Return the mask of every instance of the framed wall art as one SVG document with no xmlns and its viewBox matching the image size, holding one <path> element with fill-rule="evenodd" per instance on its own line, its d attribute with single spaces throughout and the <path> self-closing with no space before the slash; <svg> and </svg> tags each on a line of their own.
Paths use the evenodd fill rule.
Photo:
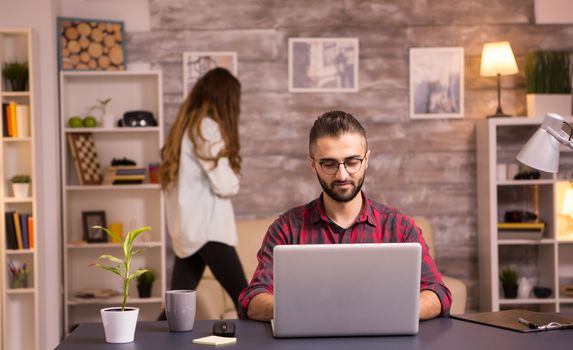
<svg viewBox="0 0 573 350">
<path fill-rule="evenodd" d="M 93 226 L 99 226 L 107 228 L 106 219 L 106 215 L 105 211 L 82 211 L 83 239 L 89 243 L 107 242 L 107 234 L 102 230 L 93 228 Z"/>
<path fill-rule="evenodd" d="M 409 67 L 410 76 L 409 91 L 410 118 L 415 119 L 454 118 L 463 118 L 464 112 L 464 50 L 460 47 L 443 47 L 439 48 L 410 48 Z"/>
<path fill-rule="evenodd" d="M 57 23 L 58 39 L 58 62 L 60 70 L 126 70 L 125 36 L 124 23 L 119 21 L 58 17 Z"/>
<path fill-rule="evenodd" d="M 357 38 L 289 38 L 289 44 L 288 75 L 290 92 L 358 92 L 358 84 L 359 42 Z"/>
<path fill-rule="evenodd" d="M 220 67 L 225 68 L 230 71 L 233 75 L 238 76 L 238 61 L 236 52 L 183 52 L 183 98 L 185 99 L 187 95 L 192 89 L 198 79 L 199 79 L 208 71 L 216 67 Z"/>
</svg>

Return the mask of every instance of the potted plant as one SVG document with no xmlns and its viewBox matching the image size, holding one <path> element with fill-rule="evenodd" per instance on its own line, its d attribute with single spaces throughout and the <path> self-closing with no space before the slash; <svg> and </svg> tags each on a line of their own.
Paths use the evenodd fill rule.
<svg viewBox="0 0 573 350">
<path fill-rule="evenodd" d="M 134 307 L 126 307 L 127 299 L 129 292 L 129 285 L 134 279 L 150 270 L 146 269 L 139 269 L 132 273 L 131 270 L 132 257 L 142 252 L 147 248 L 133 249 L 133 242 L 140 234 L 151 229 L 150 227 L 142 227 L 129 232 L 122 238 L 106 228 L 99 226 L 93 226 L 93 228 L 100 229 L 113 239 L 122 243 L 123 259 L 118 258 L 114 256 L 105 254 L 100 256 L 98 260 L 107 260 L 114 265 L 105 265 L 98 263 L 91 265 L 111 272 L 117 275 L 122 279 L 123 289 L 123 297 L 121 307 L 113 307 L 101 309 L 101 315 L 104 327 L 106 341 L 109 343 L 124 343 L 133 342 L 139 309 Z"/>
<path fill-rule="evenodd" d="M 100 116 L 101 124 L 106 128 L 113 128 L 115 124 L 115 117 L 113 114 L 109 114 L 106 112 L 107 106 L 107 105 L 111 100 L 111 98 L 107 98 L 102 100 L 98 99 L 97 100 L 97 104 L 91 107 L 90 108 L 90 112 L 94 110 L 98 110 L 100 112 Z"/>
<path fill-rule="evenodd" d="M 28 197 L 29 193 L 29 188 L 31 181 L 31 177 L 28 175 L 15 175 L 11 177 L 10 181 L 12 185 L 14 197 L 17 198 L 24 198 Z"/>
<path fill-rule="evenodd" d="M 156 275 L 154 271 L 150 270 L 148 270 L 148 271 L 142 274 L 137 277 L 137 283 L 138 293 L 140 298 L 148 298 L 151 296 L 151 292 L 153 284 L 156 278 Z"/>
<path fill-rule="evenodd" d="M 527 114 L 529 117 L 542 116 L 548 112 L 552 112 L 563 115 L 571 115 L 572 104 L 571 87 L 572 69 L 570 59 L 570 52 L 566 51 L 535 51 L 528 54 L 526 58 L 525 71 L 527 87 Z"/>
<path fill-rule="evenodd" d="M 4 78 L 10 82 L 11 87 L 13 91 L 25 91 L 28 80 L 29 71 L 27 62 L 21 62 L 16 61 L 12 62 L 6 62 L 2 70 L 2 74 Z"/>
<path fill-rule="evenodd" d="M 510 299 L 514 299 L 517 297 L 518 287 L 518 283 L 517 283 L 519 276 L 518 272 L 515 269 L 508 267 L 502 269 L 499 277 L 501 282 L 504 293 L 505 298 Z"/>
</svg>

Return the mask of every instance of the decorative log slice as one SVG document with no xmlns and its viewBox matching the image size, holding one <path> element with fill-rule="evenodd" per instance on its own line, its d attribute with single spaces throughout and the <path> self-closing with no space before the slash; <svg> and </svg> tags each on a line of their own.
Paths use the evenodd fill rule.
<svg viewBox="0 0 573 350">
<path fill-rule="evenodd" d="M 89 56 L 90 54 L 93 58 L 97 58 L 101 56 L 102 54 L 103 49 L 101 44 L 92 42 L 89 46 L 88 48 Z"/>
<path fill-rule="evenodd" d="M 70 42 L 69 40 L 67 47 L 71 53 L 78 53 L 81 49 L 80 44 L 75 40 L 71 40 Z"/>
<path fill-rule="evenodd" d="M 64 34 L 66 38 L 71 40 L 75 40 L 78 38 L 79 34 L 76 28 L 72 27 L 70 27 L 65 29 L 65 34 Z"/>
<path fill-rule="evenodd" d="M 123 51 L 121 47 L 120 47 L 117 46 L 110 49 L 110 52 L 109 56 L 111 61 L 114 65 L 118 65 L 123 63 Z"/>
<path fill-rule="evenodd" d="M 83 36 L 89 36 L 89 33 L 90 35 L 92 29 L 88 23 L 82 22 L 77 25 L 77 29 L 80 35 Z"/>
<path fill-rule="evenodd" d="M 91 39 L 96 42 L 98 42 L 98 43 L 102 41 L 104 36 L 103 32 L 97 29 L 94 29 L 91 34 Z"/>
</svg>

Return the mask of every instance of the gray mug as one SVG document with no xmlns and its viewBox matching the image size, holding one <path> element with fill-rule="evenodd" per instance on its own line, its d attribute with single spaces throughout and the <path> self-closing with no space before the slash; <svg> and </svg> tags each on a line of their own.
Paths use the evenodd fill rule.
<svg viewBox="0 0 573 350">
<path fill-rule="evenodd" d="M 194 325 L 196 310 L 196 291 L 192 290 L 169 290 L 165 292 L 166 311 L 166 315 L 169 331 L 174 332 L 182 332 L 191 331 Z"/>
</svg>

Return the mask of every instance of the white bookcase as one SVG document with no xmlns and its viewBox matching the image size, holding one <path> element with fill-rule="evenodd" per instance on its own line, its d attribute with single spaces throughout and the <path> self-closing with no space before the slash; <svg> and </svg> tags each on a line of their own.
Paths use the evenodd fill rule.
<svg viewBox="0 0 573 350">
<path fill-rule="evenodd" d="M 63 172 L 62 181 L 63 197 L 63 228 L 65 329 L 67 333 L 77 324 L 83 322 L 100 322 L 100 308 L 120 305 L 120 297 L 88 299 L 76 298 L 76 292 L 85 289 L 113 289 L 121 292 L 120 278 L 112 273 L 89 266 L 102 254 L 122 255 L 120 245 L 116 243 L 77 243 L 83 239 L 82 211 L 105 211 L 107 225 L 118 222 L 123 224 L 123 233 L 141 226 L 151 226 L 153 230 L 138 237 L 135 246 L 149 248 L 133 259 L 132 268 L 151 268 L 156 272 L 157 278 L 153 286 L 151 298 L 139 298 L 135 281 L 130 287 L 128 305 L 140 307 L 139 320 L 155 320 L 162 310 L 165 285 L 165 231 L 163 197 L 159 184 L 148 182 L 148 176 L 143 184 L 121 185 L 81 185 L 76 170 L 67 140 L 69 133 L 92 132 L 102 171 L 111 164 L 113 158 L 126 158 L 136 161 L 138 166 L 145 167 L 150 163 L 160 161 L 160 149 L 163 144 L 163 128 L 162 77 L 160 72 L 60 72 L 61 149 Z M 68 128 L 68 119 L 74 115 L 86 116 L 89 107 L 106 98 L 112 98 L 106 109 L 120 119 L 126 111 L 143 110 L 152 112 L 157 122 L 158 127 L 122 127 Z"/>
<path fill-rule="evenodd" d="M 495 311 L 513 308 L 522 308 L 538 311 L 569 312 L 573 311 L 573 297 L 560 290 L 567 285 L 573 285 L 573 218 L 562 216 L 561 211 L 565 189 L 570 186 L 569 180 L 573 174 L 573 153 L 562 146 L 559 174 L 542 173 L 540 179 L 518 180 L 497 174 L 499 164 L 518 164 L 516 157 L 522 147 L 541 124 L 542 118 L 513 117 L 515 118 L 493 118 L 477 122 L 477 176 L 479 255 L 480 306 L 483 311 Z M 499 239 L 498 235 L 497 222 L 504 222 L 504 213 L 511 210 L 535 212 L 546 225 L 541 239 Z M 538 298 L 533 295 L 527 298 L 508 299 L 504 297 L 499 280 L 499 273 L 504 266 L 511 266 L 517 269 L 521 276 L 537 279 L 535 285 L 552 288 L 552 295 L 548 298 Z"/>
<path fill-rule="evenodd" d="M 35 227 L 35 246 L 29 249 L 8 249 L 5 214 L 7 212 L 28 213 L 37 223 L 36 194 L 35 185 L 36 181 L 35 142 L 34 122 L 35 118 L 34 107 L 34 92 L 32 52 L 32 33 L 30 29 L 8 29 L 0 28 L 0 70 L 7 62 L 27 62 L 29 67 L 29 78 L 27 91 L 14 92 L 7 81 L 2 78 L 0 85 L 0 96 L 3 103 L 15 102 L 21 105 L 28 105 L 30 113 L 28 121 L 29 127 L 29 136 L 21 137 L 2 137 L 0 156 L 0 166 L 3 183 L 0 189 L 2 215 L 0 219 L 2 231 L 0 249 L 0 312 L 1 316 L 0 331 L 0 349 L 39 349 L 39 327 L 38 306 L 40 295 L 37 282 L 38 264 L 38 257 L 35 249 L 39 240 L 43 239 L 43 232 L 39 227 Z M 15 198 L 9 180 L 15 174 L 26 174 L 31 176 L 32 181 L 30 185 L 29 196 L 24 198 Z M 29 271 L 27 275 L 27 286 L 15 288 L 11 281 L 11 274 L 8 270 L 8 261 L 15 261 L 26 264 Z M 4 126 L 0 125 L 1 135 L 4 135 Z"/>
</svg>

